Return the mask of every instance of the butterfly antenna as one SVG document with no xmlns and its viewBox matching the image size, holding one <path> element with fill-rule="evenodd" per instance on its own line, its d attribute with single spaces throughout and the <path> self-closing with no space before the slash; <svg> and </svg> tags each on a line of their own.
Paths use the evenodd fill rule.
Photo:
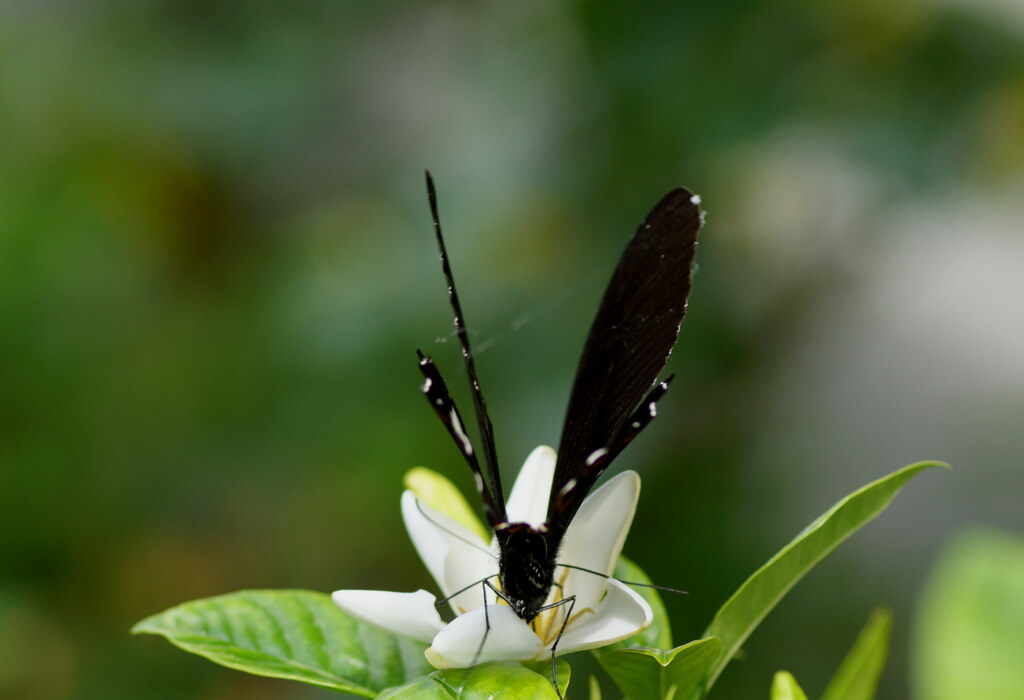
<svg viewBox="0 0 1024 700">
<path fill-rule="evenodd" d="M 650 588 L 661 591 L 684 595 L 689 595 L 689 592 L 681 590 L 645 582 L 640 582 L 628 581 L 606 574 L 579 566 L 559 563 L 557 566 L 563 567 L 595 575 L 606 579 L 618 581 L 623 584 L 632 586 Z"/>
<path fill-rule="evenodd" d="M 426 513 L 418 496 L 415 500 L 417 509 L 424 518 L 439 529 L 455 539 L 489 556 L 493 556 L 493 553 L 488 549 L 480 544 L 460 535 L 436 520 Z"/>
<path fill-rule="evenodd" d="M 425 171 L 426 184 L 433 225 L 439 249 L 443 272 L 448 286 L 448 297 L 454 313 L 454 322 L 469 380 L 481 439 L 483 444 L 484 460 L 488 474 L 489 486 L 499 517 L 505 517 L 505 504 L 498 466 L 492 426 L 477 374 L 459 297 L 457 292 L 442 233 L 438 209 L 436 190 L 430 171 Z"/>
</svg>

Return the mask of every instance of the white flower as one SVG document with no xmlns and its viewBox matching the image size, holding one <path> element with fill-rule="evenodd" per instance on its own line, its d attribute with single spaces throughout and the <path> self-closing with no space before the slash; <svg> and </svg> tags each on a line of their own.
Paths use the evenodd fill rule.
<svg viewBox="0 0 1024 700">
<path fill-rule="evenodd" d="M 606 576 L 559 566 L 548 604 L 576 595 L 571 617 L 559 641 L 558 637 L 568 604 L 541 612 L 530 626 L 490 591 L 486 591 L 486 615 L 491 626 L 483 650 L 479 648 L 485 632 L 485 588 L 479 583 L 486 578 L 499 589 L 496 541 L 481 538 L 482 526 L 466 518 L 462 501 L 453 507 L 434 504 L 459 518 L 450 517 L 424 502 L 409 489 L 402 494 L 401 505 L 405 525 L 418 552 L 454 612 L 456 618 L 447 624 L 440 619 L 434 595 L 424 590 L 408 593 L 350 590 L 335 591 L 333 601 L 349 615 L 392 632 L 430 644 L 425 656 L 435 668 L 464 668 L 476 662 L 537 660 L 549 657 L 551 646 L 558 641 L 557 654 L 595 648 L 628 638 L 647 627 L 654 617 L 651 608 L 640 595 L 610 576 L 615 567 L 635 511 L 640 485 L 639 476 L 631 470 L 617 475 L 586 498 L 566 532 L 557 561 L 598 572 Z M 506 509 L 510 520 L 539 527 L 546 517 L 547 503 L 557 456 L 549 446 L 535 448 L 526 461 L 509 496 Z"/>
</svg>

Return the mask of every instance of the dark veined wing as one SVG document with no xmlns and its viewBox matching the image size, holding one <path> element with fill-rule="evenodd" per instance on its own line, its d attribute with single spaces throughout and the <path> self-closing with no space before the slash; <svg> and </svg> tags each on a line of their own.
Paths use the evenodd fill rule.
<svg viewBox="0 0 1024 700">
<path fill-rule="evenodd" d="M 503 501 L 499 502 L 494 499 L 481 470 L 472 441 L 467 432 L 459 410 L 451 397 L 445 381 L 433 361 L 418 350 L 419 367 L 424 376 L 424 382 L 420 388 L 452 437 L 474 475 L 475 484 L 483 503 L 485 516 L 492 529 L 507 521 Z"/>
<path fill-rule="evenodd" d="M 448 286 L 448 296 L 454 315 L 454 323 L 468 376 L 483 451 L 486 479 L 482 478 L 480 467 L 460 419 L 456 417 L 454 421 L 446 419 L 443 410 L 439 413 L 473 471 L 477 487 L 485 503 L 485 509 L 492 526 L 507 519 L 504 496 L 497 459 L 493 428 L 479 381 L 465 323 L 464 316 L 451 269 L 441 227 L 435 186 L 430 172 L 426 170 L 425 177 L 430 209 L 443 272 Z M 438 386 L 443 386 L 443 381 L 431 362 L 421 355 L 420 367 L 425 376 L 424 392 L 437 409 L 441 404 L 435 402 L 438 396 L 432 397 L 429 389 L 432 381 L 436 381 Z M 451 404 L 453 412 L 454 406 L 444 386 L 444 401 Z M 458 423 L 458 432 L 452 429 Z"/>
<path fill-rule="evenodd" d="M 565 528 L 604 469 L 656 414 L 655 404 L 667 388 L 667 381 L 655 384 L 678 337 L 690 290 L 697 235 L 702 223 L 699 199 L 683 187 L 669 192 L 647 216 L 624 251 L 601 302 L 584 347 L 568 405 L 549 502 L 548 525 L 557 531 Z"/>
</svg>

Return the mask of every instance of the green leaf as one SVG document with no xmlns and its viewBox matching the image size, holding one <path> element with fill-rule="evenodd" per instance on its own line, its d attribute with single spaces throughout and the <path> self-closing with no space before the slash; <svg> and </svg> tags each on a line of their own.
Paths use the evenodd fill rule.
<svg viewBox="0 0 1024 700">
<path fill-rule="evenodd" d="M 594 676 L 589 676 L 589 700 L 602 700 L 601 688 L 598 679 Z"/>
<path fill-rule="evenodd" d="M 806 695 L 792 675 L 787 671 L 780 671 L 775 674 L 772 685 L 771 692 L 771 700 L 808 700 Z"/>
<path fill-rule="evenodd" d="M 985 700 L 1019 700 L 1024 697 L 1024 538 L 1018 535 L 992 530 L 973 530 L 960 535 L 951 543 L 930 575 L 918 612 L 913 637 L 913 674 L 915 697 L 919 700 L 960 700 L 964 698 L 981 698 Z"/>
<path fill-rule="evenodd" d="M 424 645 L 398 637 L 355 620 L 340 610 L 325 593 L 295 590 L 252 590 L 189 602 L 144 619 L 133 627 L 132 633 L 161 635 L 180 648 L 231 668 L 263 676 L 294 680 L 374 698 L 380 690 L 420 676 L 431 670 L 423 655 Z"/>
<path fill-rule="evenodd" d="M 705 634 L 718 637 L 722 643 L 722 656 L 713 664 L 707 683 L 709 689 L 749 635 L 790 589 L 813 567 L 862 526 L 884 511 L 900 488 L 918 473 L 936 466 L 949 467 L 939 462 L 921 462 L 904 468 L 865 486 L 844 498 L 808 526 L 794 539 L 745 581 L 733 595 L 719 610 Z"/>
<path fill-rule="evenodd" d="M 872 700 L 875 695 L 878 682 L 887 658 L 892 624 L 891 612 L 881 607 L 872 612 L 867 623 L 862 631 L 823 695 L 821 700 Z"/>
<path fill-rule="evenodd" d="M 404 478 L 405 487 L 413 492 L 421 500 L 435 510 L 446 515 L 479 535 L 484 542 L 489 542 L 492 536 L 491 532 L 485 528 L 465 499 L 461 492 L 444 476 L 424 467 L 416 467 L 407 472 Z"/>
<path fill-rule="evenodd" d="M 657 589 L 643 586 L 630 587 L 647 601 L 653 612 L 653 621 L 650 626 L 633 636 L 617 643 L 601 648 L 607 650 L 621 648 L 640 647 L 667 648 L 671 646 L 672 640 L 669 619 L 665 608 Z M 650 579 L 642 569 L 629 559 L 621 556 L 613 573 L 614 578 L 624 582 L 652 583 Z"/>
<path fill-rule="evenodd" d="M 880 675 L 886 660 L 893 617 L 888 610 L 880 608 L 873 611 L 867 623 L 823 695 L 822 700 L 870 700 L 874 697 Z M 774 676 L 771 695 L 772 700 L 807 700 L 807 697 L 794 678 L 788 671 L 780 671 Z"/>
<path fill-rule="evenodd" d="M 456 697 L 462 700 L 489 699 L 499 697 L 503 700 L 559 700 L 550 678 L 550 661 L 538 664 L 536 671 L 519 664 L 509 663 L 488 663 L 465 669 L 453 669 L 438 671 L 405 685 L 387 690 L 379 696 L 379 700 L 451 700 Z M 569 681 L 569 664 L 563 660 L 559 660 L 557 666 L 558 681 L 564 697 Z M 546 673 L 539 671 L 542 666 Z"/>
<path fill-rule="evenodd" d="M 711 637 L 694 641 L 671 650 L 647 649 L 618 649 L 599 654 L 599 661 L 625 695 L 634 700 L 661 700 L 665 698 L 676 698 L 686 700 L 698 690 L 711 665 L 720 654 L 720 641 Z"/>
</svg>

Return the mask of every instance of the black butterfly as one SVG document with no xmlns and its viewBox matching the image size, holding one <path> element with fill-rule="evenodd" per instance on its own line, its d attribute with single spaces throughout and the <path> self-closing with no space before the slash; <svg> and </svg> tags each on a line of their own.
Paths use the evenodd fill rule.
<svg viewBox="0 0 1024 700">
<path fill-rule="evenodd" d="M 649 213 L 624 251 L 601 302 L 582 353 L 568 407 L 549 498 L 546 521 L 540 528 L 508 519 L 495 448 L 493 429 L 478 379 L 464 319 L 442 235 L 433 180 L 428 171 L 426 179 L 433 222 L 458 337 L 469 378 L 483 452 L 483 469 L 460 415 L 435 364 L 421 352 L 419 366 L 426 379 L 421 389 L 447 428 L 472 471 L 483 503 L 484 513 L 499 545 L 499 594 L 520 619 L 530 623 L 545 606 L 553 584 L 559 549 L 565 532 L 585 498 L 606 468 L 656 415 L 656 402 L 664 395 L 672 378 L 656 381 L 676 341 L 686 309 L 698 233 L 702 223 L 699 199 L 683 187 L 672 190 Z"/>
</svg>

